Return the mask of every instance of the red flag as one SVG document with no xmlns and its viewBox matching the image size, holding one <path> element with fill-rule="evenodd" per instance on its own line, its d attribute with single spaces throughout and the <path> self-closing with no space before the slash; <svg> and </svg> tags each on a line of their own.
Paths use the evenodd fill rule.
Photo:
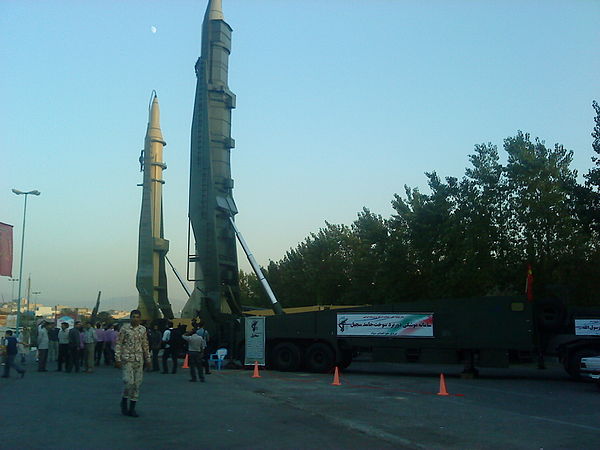
<svg viewBox="0 0 600 450">
<path fill-rule="evenodd" d="M 0 222 L 0 276 L 5 276 L 12 277 L 13 253 L 13 226 Z"/>
<path fill-rule="evenodd" d="M 526 288 L 525 290 L 528 302 L 529 301 L 533 301 L 533 276 L 531 264 L 528 264 L 527 276 L 526 281 Z"/>
</svg>

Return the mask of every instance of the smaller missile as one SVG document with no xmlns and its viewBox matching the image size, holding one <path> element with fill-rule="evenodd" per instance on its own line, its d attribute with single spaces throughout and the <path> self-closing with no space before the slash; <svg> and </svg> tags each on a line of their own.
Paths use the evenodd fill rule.
<svg viewBox="0 0 600 450">
<path fill-rule="evenodd" d="M 143 319 L 153 320 L 162 317 L 173 318 L 173 313 L 167 295 L 167 284 L 165 268 L 165 258 L 169 248 L 169 241 L 164 238 L 162 207 L 162 188 L 164 184 L 162 174 L 166 167 L 162 160 L 163 156 L 163 147 L 167 145 L 163 138 L 160 126 L 160 112 L 157 96 L 154 92 L 150 109 L 144 149 L 140 158 L 143 173 L 142 194 L 142 202 L 140 218 L 138 254 L 138 268 L 136 278 L 136 284 L 139 294 L 139 306 Z"/>
</svg>

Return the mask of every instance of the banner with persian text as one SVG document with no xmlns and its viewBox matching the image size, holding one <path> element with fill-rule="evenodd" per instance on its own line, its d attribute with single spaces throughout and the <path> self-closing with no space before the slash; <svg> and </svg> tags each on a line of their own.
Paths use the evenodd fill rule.
<svg viewBox="0 0 600 450">
<path fill-rule="evenodd" d="M 578 336 L 590 335 L 593 336 L 600 336 L 600 319 L 575 319 L 575 334 Z"/>
<path fill-rule="evenodd" d="M 398 338 L 425 337 L 433 337 L 433 313 L 409 313 L 405 314 L 397 313 L 337 313 L 337 336 L 384 337 Z"/>
<path fill-rule="evenodd" d="M 265 317 L 247 317 L 245 320 L 245 365 L 251 365 L 256 362 L 263 367 L 266 363 L 265 343 L 266 339 L 265 326 Z"/>
<path fill-rule="evenodd" d="M 13 226 L 0 222 L 0 276 L 5 276 L 12 277 L 13 253 Z"/>
</svg>

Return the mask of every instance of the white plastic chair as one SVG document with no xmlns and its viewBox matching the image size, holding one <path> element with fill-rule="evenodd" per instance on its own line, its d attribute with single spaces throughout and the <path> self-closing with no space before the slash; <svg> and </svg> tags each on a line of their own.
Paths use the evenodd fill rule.
<svg viewBox="0 0 600 450">
<path fill-rule="evenodd" d="M 226 348 L 220 348 L 216 350 L 216 353 L 210 355 L 209 357 L 209 361 L 213 362 L 217 370 L 221 370 L 223 362 L 228 352 Z"/>
</svg>

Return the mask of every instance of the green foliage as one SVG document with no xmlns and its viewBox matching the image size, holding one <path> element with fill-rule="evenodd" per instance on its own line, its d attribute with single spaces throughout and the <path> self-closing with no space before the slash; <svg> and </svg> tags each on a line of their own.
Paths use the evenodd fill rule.
<svg viewBox="0 0 600 450">
<path fill-rule="evenodd" d="M 253 273 L 246 273 L 241 270 L 239 271 L 240 297 L 241 304 L 245 307 L 255 307 L 261 309 L 269 307 L 270 301 L 265 293 L 257 276 Z"/>
<path fill-rule="evenodd" d="M 592 144 L 592 149 L 598 156 L 592 157 L 592 161 L 595 163 L 595 167 L 591 169 L 585 176 L 588 182 L 588 185 L 594 189 L 596 193 L 600 192 L 600 107 L 596 101 L 592 101 L 592 106 L 596 114 L 594 118 L 595 124 L 592 134 L 593 141 Z"/>
<path fill-rule="evenodd" d="M 545 296 L 547 286 L 558 285 L 570 292 L 572 301 L 583 304 L 600 304 L 600 232 L 600 157 L 593 158 L 596 165 L 586 176 L 585 186 L 577 183 L 577 171 L 570 169 L 574 153 L 558 144 L 548 148 L 544 142 L 519 131 L 516 136 L 505 139 L 503 148 L 507 159 L 506 165 L 502 165 L 497 147 L 491 143 L 476 145 L 463 179 L 448 177 L 442 180 L 436 172 L 426 173 L 430 194 L 405 186 L 404 196 L 395 194 L 391 203 L 395 213 L 388 220 L 364 208 L 350 226 L 329 224 L 309 236 L 294 249 L 290 249 L 282 260 L 270 263 L 266 272 L 274 291 L 285 307 L 319 304 L 384 304 L 427 298 L 449 298 L 491 295 L 523 294 L 527 263 L 533 265 L 535 296 Z M 242 289 L 250 303 L 262 297 L 256 278 L 245 276 Z M 596 113 L 593 149 L 600 156 L 600 108 L 593 102 Z"/>
</svg>

